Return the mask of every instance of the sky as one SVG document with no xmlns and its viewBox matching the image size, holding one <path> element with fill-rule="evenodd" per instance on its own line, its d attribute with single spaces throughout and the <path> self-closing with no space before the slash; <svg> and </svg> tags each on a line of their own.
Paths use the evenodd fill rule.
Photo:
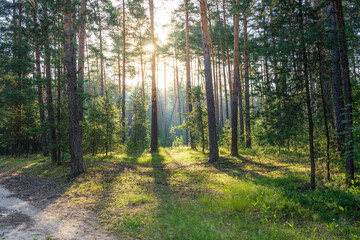
<svg viewBox="0 0 360 240">
<path fill-rule="evenodd" d="M 170 29 L 167 28 L 166 25 L 169 25 L 171 21 L 171 15 L 174 10 L 178 7 L 182 0 L 153 0 L 154 4 L 154 8 L 155 30 L 155 34 L 158 38 L 162 44 L 166 43 L 167 36 Z M 158 77 L 158 88 L 164 89 L 164 64 L 162 60 L 158 67 L 159 76 Z M 170 84 L 170 80 L 173 78 L 172 73 L 170 70 L 170 66 L 167 66 L 166 73 L 166 77 Z M 138 76 L 135 76 L 133 80 L 127 81 L 127 85 L 135 86 L 138 80 Z M 115 6 L 122 6 L 122 0 L 112 0 Z M 149 76 L 150 72 L 149 65 L 146 70 L 146 76 Z M 149 0 L 144 0 L 145 4 Z M 150 12 L 147 12 L 148 17 Z M 149 81 L 148 77 L 146 81 Z"/>
</svg>

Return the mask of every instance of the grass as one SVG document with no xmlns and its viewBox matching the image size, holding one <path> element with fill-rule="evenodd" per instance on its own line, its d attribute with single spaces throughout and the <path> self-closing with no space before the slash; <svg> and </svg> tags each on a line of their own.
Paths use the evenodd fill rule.
<svg viewBox="0 0 360 240">
<path fill-rule="evenodd" d="M 70 199 L 75 208 L 80 206 L 95 210 L 104 225 L 121 239 L 302 239 L 360 239 L 360 190 L 355 188 L 348 190 L 342 188 L 336 181 L 327 184 L 320 175 L 318 179 L 319 186 L 316 191 L 309 190 L 309 165 L 307 159 L 300 154 L 287 153 L 276 156 L 265 155 L 256 149 L 248 150 L 241 150 L 239 157 L 230 157 L 226 149 L 221 149 L 221 158 L 216 164 L 209 164 L 205 154 L 183 147 L 171 149 L 160 149 L 159 153 L 151 154 L 146 152 L 138 156 L 114 153 L 109 157 L 99 155 L 94 157 L 86 156 L 87 172 L 76 179 L 69 185 L 64 194 Z M 0 159 L 0 171 L 10 171 L 19 174 L 34 174 L 43 178 L 65 178 L 69 168 L 52 166 L 40 156 L 33 156 L 25 159 L 4 157 Z M 335 175 L 335 179 L 341 178 Z"/>
</svg>

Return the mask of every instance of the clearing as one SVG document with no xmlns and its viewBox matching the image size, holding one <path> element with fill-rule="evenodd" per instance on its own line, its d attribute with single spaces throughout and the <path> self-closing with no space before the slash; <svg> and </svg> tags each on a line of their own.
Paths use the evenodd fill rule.
<svg viewBox="0 0 360 240">
<path fill-rule="evenodd" d="M 215 164 L 208 163 L 206 155 L 198 151 L 193 151 L 188 148 L 161 149 L 157 154 L 144 153 L 135 155 L 114 153 L 108 157 L 101 155 L 86 157 L 87 172 L 76 179 L 68 178 L 68 165 L 54 166 L 40 156 L 31 156 L 27 158 L 0 157 L 1 182 L 0 195 L 0 239 L 29 239 L 28 235 L 38 239 L 118 239 L 308 239 L 360 239 L 360 197 L 359 188 L 343 189 L 341 175 L 334 175 L 331 182 L 325 182 L 323 168 L 319 163 L 317 175 L 318 190 L 314 191 L 309 190 L 309 165 L 306 155 L 298 153 L 284 152 L 279 156 L 265 154 L 256 149 L 241 150 L 239 157 L 230 157 L 228 151 L 221 149 L 221 159 Z"/>
</svg>

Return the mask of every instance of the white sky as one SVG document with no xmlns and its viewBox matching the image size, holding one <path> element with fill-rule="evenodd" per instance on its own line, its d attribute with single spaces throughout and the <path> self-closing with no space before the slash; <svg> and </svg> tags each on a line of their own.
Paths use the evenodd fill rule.
<svg viewBox="0 0 360 240">
<path fill-rule="evenodd" d="M 160 45 L 166 43 L 167 36 L 170 29 L 169 29 L 164 25 L 169 25 L 171 21 L 171 15 L 174 10 L 178 7 L 182 0 L 153 0 L 155 10 L 154 14 L 155 24 L 155 34 L 160 41 Z M 164 63 L 161 59 L 158 67 L 157 65 L 158 71 L 158 87 L 163 90 L 164 86 Z M 171 68 L 172 64 L 172 60 L 167 66 L 166 71 L 167 85 L 171 84 L 173 76 Z M 132 79 L 127 78 L 126 84 L 129 85 L 135 86 L 140 76 L 136 76 Z M 148 77 L 150 73 L 150 68 L 149 70 L 150 65 L 148 64 L 145 70 L 146 81 L 150 81 Z M 115 6 L 122 6 L 122 0 L 111 0 Z M 144 56 L 144 58 L 149 59 L 150 55 L 148 56 Z M 147 4 L 149 2 L 146 0 L 143 1 Z M 147 14 L 149 17 L 149 10 L 147 10 Z M 136 71 L 138 71 L 138 67 L 136 65 Z M 111 71 L 109 68 L 107 71 Z M 181 68 L 180 63 L 179 66 Z"/>
</svg>

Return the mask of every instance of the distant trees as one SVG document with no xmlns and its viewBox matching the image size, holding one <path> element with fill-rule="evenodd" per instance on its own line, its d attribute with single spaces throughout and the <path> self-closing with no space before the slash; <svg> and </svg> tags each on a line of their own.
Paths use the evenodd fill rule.
<svg viewBox="0 0 360 240">
<path fill-rule="evenodd" d="M 18 155 L 41 151 L 44 156 L 51 154 L 52 163 L 61 164 L 70 152 L 72 164 L 71 174 L 75 176 L 84 171 L 82 143 L 85 153 L 110 153 L 114 150 L 127 148 L 142 151 L 148 147 L 155 153 L 159 146 L 185 145 L 210 151 L 210 161 L 218 160 L 218 144 L 228 147 L 231 142 L 231 155 L 236 156 L 240 148 L 258 146 L 278 154 L 283 150 L 309 152 L 311 169 L 310 186 L 316 188 L 315 165 L 321 168 L 323 158 L 328 180 L 333 164 L 345 166 L 346 183 L 351 184 L 355 180 L 359 142 L 358 133 L 360 97 L 359 92 L 359 53 L 358 40 L 360 16 L 358 3 L 335 0 L 325 3 L 319 0 L 299 2 L 238 0 L 230 1 L 202 1 L 184 0 L 176 8 L 168 25 L 158 26 L 169 31 L 166 43 L 155 27 L 154 1 L 124 0 L 119 3 L 110 1 L 77 1 L 68 0 L 63 3 L 40 0 L 31 1 L 16 0 L 0 2 L 0 30 L 0 153 Z"/>
</svg>

